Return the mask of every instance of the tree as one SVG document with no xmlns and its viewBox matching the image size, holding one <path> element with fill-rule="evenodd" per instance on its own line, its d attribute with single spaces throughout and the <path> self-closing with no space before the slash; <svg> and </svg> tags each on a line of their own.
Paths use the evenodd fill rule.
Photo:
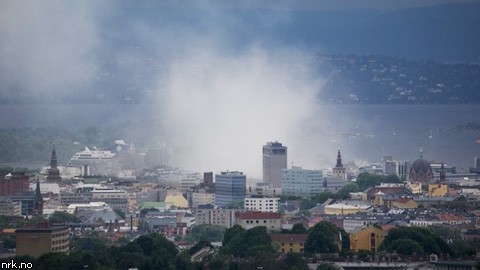
<svg viewBox="0 0 480 270">
<path fill-rule="evenodd" d="M 352 182 L 353 183 L 350 183 L 341 188 L 336 195 L 337 198 L 341 199 L 345 199 L 349 198 L 350 193 L 355 192 L 359 192 L 359 188 L 357 184 Z"/>
<path fill-rule="evenodd" d="M 201 240 L 205 240 L 209 242 L 222 242 L 225 229 L 225 228 L 221 226 L 215 225 L 202 224 L 193 227 L 188 235 L 186 235 L 185 240 L 190 243 L 196 243 Z"/>
<path fill-rule="evenodd" d="M 282 262 L 281 269 L 296 270 L 307 270 L 309 269 L 308 265 L 301 255 L 302 254 L 294 253 L 287 253 L 286 257 L 285 258 Z"/>
<path fill-rule="evenodd" d="M 348 241 L 344 238 L 348 238 L 347 234 L 331 223 L 327 221 L 318 222 L 314 227 L 309 230 L 306 242 L 305 243 L 305 253 L 309 254 L 320 253 L 334 253 L 339 251 L 339 244 L 343 247 L 347 247 Z M 342 242 L 340 242 L 340 235 L 342 235 Z"/>
<path fill-rule="evenodd" d="M 390 252 L 396 250 L 399 254 L 411 255 L 413 251 L 420 254 L 441 253 L 448 253 L 453 255 L 452 251 L 445 242 L 439 237 L 433 235 L 428 229 L 417 227 L 401 227 L 390 230 L 382 244 L 381 249 L 384 249 Z M 410 241 L 398 241 L 400 240 L 412 240 Z"/>
<path fill-rule="evenodd" d="M 49 223 L 77 223 L 81 220 L 74 215 L 64 211 L 55 211 L 51 216 L 50 214 L 49 220 L 48 218 Z"/>
<path fill-rule="evenodd" d="M 299 223 L 295 223 L 297 224 L 294 224 L 290 232 L 290 233 L 295 234 L 302 234 L 307 233 L 307 231 L 303 224 Z"/>
</svg>

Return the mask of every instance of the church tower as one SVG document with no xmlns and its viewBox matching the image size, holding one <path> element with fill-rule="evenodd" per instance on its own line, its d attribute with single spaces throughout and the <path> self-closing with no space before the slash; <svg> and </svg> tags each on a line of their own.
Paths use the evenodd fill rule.
<svg viewBox="0 0 480 270">
<path fill-rule="evenodd" d="M 47 182 L 52 183 L 56 183 L 60 184 L 61 183 L 61 179 L 60 175 L 59 170 L 57 167 L 57 158 L 56 154 L 55 145 L 53 145 L 51 157 L 50 168 L 48 171 Z"/>
<path fill-rule="evenodd" d="M 440 181 L 441 183 L 445 183 L 446 179 L 446 173 L 444 165 L 444 162 L 442 161 L 440 173 Z"/>
<path fill-rule="evenodd" d="M 44 204 L 43 198 L 41 194 L 39 179 L 37 177 L 36 188 L 33 203 L 33 215 L 42 215 L 43 213 L 43 202 Z"/>
<path fill-rule="evenodd" d="M 343 167 L 341 153 L 339 148 L 338 150 L 337 157 L 337 161 L 335 166 L 333 169 L 333 175 L 338 178 L 345 180 L 347 179 L 346 174 L 346 169 Z"/>
</svg>

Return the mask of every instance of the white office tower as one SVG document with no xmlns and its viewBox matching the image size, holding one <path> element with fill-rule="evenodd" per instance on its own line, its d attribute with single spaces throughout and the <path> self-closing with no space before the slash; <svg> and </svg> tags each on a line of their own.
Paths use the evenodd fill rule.
<svg viewBox="0 0 480 270">
<path fill-rule="evenodd" d="M 284 169 L 282 172 L 282 195 L 301 197 L 306 198 L 310 198 L 324 191 L 323 182 L 324 182 L 323 173 L 321 170 L 311 170 L 303 169 L 300 167 L 293 167 L 290 169 Z"/>
<path fill-rule="evenodd" d="M 287 169 L 287 148 L 278 142 L 269 142 L 263 146 L 263 182 L 275 188 L 281 188 L 281 181 L 282 169 Z"/>
</svg>

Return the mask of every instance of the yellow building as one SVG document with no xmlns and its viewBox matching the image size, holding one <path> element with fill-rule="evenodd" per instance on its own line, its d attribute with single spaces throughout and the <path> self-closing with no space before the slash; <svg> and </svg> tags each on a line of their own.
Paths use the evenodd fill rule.
<svg viewBox="0 0 480 270">
<path fill-rule="evenodd" d="M 363 227 L 359 229 L 353 231 L 350 235 L 350 249 L 355 252 L 357 252 L 360 250 L 367 250 L 371 251 L 375 253 L 377 252 L 386 235 L 386 234 L 381 228 L 374 226 L 370 226 L 368 227 Z"/>
<path fill-rule="evenodd" d="M 165 203 L 169 204 L 168 203 L 173 205 L 179 208 L 188 208 L 189 206 L 188 202 L 183 196 L 181 192 L 172 190 L 169 190 L 165 199 Z"/>
<path fill-rule="evenodd" d="M 422 194 L 422 184 L 418 182 L 409 182 L 411 181 L 407 182 L 406 187 L 412 194 Z"/>
<path fill-rule="evenodd" d="M 392 201 L 389 201 L 388 206 L 389 208 L 398 209 L 417 209 L 419 204 L 412 199 L 410 198 L 400 198 Z"/>
<path fill-rule="evenodd" d="M 438 183 L 439 184 L 429 184 L 428 187 L 428 193 L 430 197 L 442 197 L 447 195 L 448 191 L 448 187 L 447 185 Z"/>
<path fill-rule="evenodd" d="M 16 230 L 16 256 L 31 256 L 37 258 L 42 255 L 50 252 L 57 253 L 62 253 L 69 254 L 69 227 L 50 227 L 48 228 L 21 228 Z"/>
<path fill-rule="evenodd" d="M 285 253 L 291 252 L 296 253 L 303 253 L 304 251 L 304 245 L 306 240 L 308 236 L 308 234 L 271 234 L 272 243 L 280 252 Z"/>
</svg>

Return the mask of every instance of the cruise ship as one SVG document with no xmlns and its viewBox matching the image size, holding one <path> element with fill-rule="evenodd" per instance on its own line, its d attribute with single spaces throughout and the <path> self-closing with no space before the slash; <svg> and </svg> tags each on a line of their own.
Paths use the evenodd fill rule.
<svg viewBox="0 0 480 270">
<path fill-rule="evenodd" d="M 114 158 L 115 154 L 108 150 L 107 151 L 103 150 L 96 150 L 98 149 L 91 150 L 87 147 L 86 146 L 84 151 L 78 152 L 74 155 L 72 157 L 70 161 L 70 162 L 74 163 L 80 161 L 94 161 L 111 160 Z"/>
</svg>

